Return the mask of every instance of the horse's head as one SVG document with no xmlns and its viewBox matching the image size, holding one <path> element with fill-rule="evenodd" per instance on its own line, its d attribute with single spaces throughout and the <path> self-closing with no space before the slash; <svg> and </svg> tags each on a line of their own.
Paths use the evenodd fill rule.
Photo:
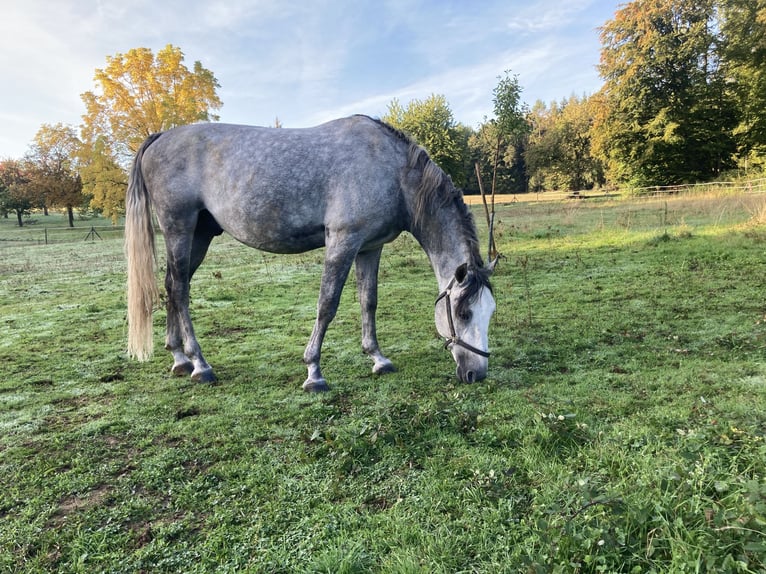
<svg viewBox="0 0 766 574">
<path fill-rule="evenodd" d="M 470 383 L 484 379 L 487 373 L 489 353 L 488 348 L 488 330 L 490 319 L 495 309 L 495 303 L 489 280 L 495 264 L 494 260 L 489 266 L 480 269 L 472 268 L 465 264 L 460 265 L 446 288 L 436 300 L 435 317 L 437 330 L 445 340 L 445 347 L 449 349 L 457 365 L 457 377 L 463 382 Z"/>
</svg>

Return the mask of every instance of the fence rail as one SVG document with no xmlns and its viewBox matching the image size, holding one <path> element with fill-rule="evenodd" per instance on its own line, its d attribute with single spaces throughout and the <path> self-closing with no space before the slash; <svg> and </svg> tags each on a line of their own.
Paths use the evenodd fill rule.
<svg viewBox="0 0 766 574">
<path fill-rule="evenodd" d="M 698 193 L 708 191 L 717 191 L 724 190 L 733 192 L 752 193 L 762 193 L 766 192 L 766 178 L 761 178 L 747 181 L 731 182 L 716 182 L 693 184 L 687 184 L 668 186 L 652 186 L 640 188 L 636 190 L 637 195 L 652 196 L 656 196 L 677 194 L 689 192 Z"/>
</svg>

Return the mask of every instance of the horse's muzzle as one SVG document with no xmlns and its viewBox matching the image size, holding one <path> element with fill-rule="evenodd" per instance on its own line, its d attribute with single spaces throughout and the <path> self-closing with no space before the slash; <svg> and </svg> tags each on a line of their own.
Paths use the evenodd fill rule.
<svg viewBox="0 0 766 574">
<path fill-rule="evenodd" d="M 486 378 L 487 372 L 486 366 L 485 368 L 479 367 L 465 366 L 457 365 L 456 372 L 457 377 L 461 382 L 470 384 L 482 380 Z"/>
</svg>

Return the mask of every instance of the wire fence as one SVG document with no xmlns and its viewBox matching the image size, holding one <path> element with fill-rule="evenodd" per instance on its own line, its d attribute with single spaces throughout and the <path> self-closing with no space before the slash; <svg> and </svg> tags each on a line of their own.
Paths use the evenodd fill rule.
<svg viewBox="0 0 766 574">
<path fill-rule="evenodd" d="M 39 245 L 47 245 L 59 243 L 84 242 L 100 241 L 114 239 L 122 239 L 124 232 L 124 226 L 88 226 L 68 227 L 27 225 L 23 227 L 0 227 L 0 246 Z"/>
</svg>

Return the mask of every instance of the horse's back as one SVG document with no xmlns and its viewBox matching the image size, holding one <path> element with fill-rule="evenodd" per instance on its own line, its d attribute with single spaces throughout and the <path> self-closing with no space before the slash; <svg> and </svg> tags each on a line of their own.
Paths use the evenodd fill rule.
<svg viewBox="0 0 766 574">
<path fill-rule="evenodd" d="M 406 161 L 406 143 L 387 127 L 364 116 L 353 116 L 311 128 L 287 129 L 211 123 L 182 126 L 164 133 L 145 151 L 142 168 L 160 220 L 178 217 L 182 212 L 206 209 L 224 230 L 248 245 L 275 252 L 299 252 L 324 245 L 326 229 L 367 229 L 364 243 L 389 239 L 400 231 L 403 208 L 399 191 L 401 171 Z"/>
</svg>

